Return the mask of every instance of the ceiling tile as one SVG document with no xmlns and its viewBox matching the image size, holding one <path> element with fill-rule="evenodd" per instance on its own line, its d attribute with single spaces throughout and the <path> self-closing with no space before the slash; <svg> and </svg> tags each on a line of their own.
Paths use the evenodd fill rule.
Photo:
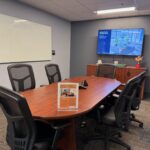
<svg viewBox="0 0 150 150">
<path fill-rule="evenodd" d="M 136 0 L 138 10 L 140 10 L 147 9 L 145 10 L 150 9 L 150 0 Z"/>
<path fill-rule="evenodd" d="M 79 0 L 80 2 L 88 8 L 92 10 L 93 11 L 98 10 L 111 9 L 125 7 L 130 7 L 135 5 L 134 1 L 132 0 L 125 0 L 127 1 L 123 0 L 92 0 L 94 1 L 88 0 Z"/>
<path fill-rule="evenodd" d="M 150 15 L 150 0 L 17 0 L 23 2 L 45 11 L 53 14 L 62 18 L 66 19 L 70 21 L 89 20 L 93 19 L 104 18 L 120 17 L 129 16 L 146 15 Z M 137 10 L 135 12 L 121 13 L 118 14 L 118 13 L 103 15 L 97 15 L 93 13 L 93 11 L 98 10 L 111 9 L 123 7 L 128 7 L 135 6 L 133 5 L 137 6 Z"/>
</svg>

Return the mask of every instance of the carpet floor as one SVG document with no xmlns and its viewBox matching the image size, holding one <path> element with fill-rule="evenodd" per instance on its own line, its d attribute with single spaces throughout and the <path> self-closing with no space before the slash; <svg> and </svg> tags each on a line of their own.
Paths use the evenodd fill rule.
<svg viewBox="0 0 150 150">
<path fill-rule="evenodd" d="M 150 108 L 150 101 L 142 101 L 141 105 L 140 106 L 140 110 L 139 110 L 135 112 L 134 113 L 138 119 L 144 122 L 144 128 L 139 128 L 137 123 L 132 123 L 129 128 L 129 132 L 122 132 L 122 140 L 130 145 L 132 150 L 150 150 L 150 114 L 149 116 Z M 5 118 L 1 109 L 0 110 L 0 150 L 10 150 L 5 140 L 6 130 L 7 122 Z M 85 145 L 78 143 L 78 150 L 103 150 L 103 142 L 99 140 L 100 141 L 93 141 L 86 144 Z M 125 150 L 125 148 L 117 144 L 115 144 L 111 143 L 110 148 L 112 150 Z"/>
</svg>

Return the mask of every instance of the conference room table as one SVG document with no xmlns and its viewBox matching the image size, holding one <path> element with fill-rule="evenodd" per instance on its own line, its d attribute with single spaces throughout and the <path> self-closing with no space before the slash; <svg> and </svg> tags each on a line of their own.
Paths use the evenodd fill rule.
<svg viewBox="0 0 150 150">
<path fill-rule="evenodd" d="M 60 142 L 59 140 L 59 145 L 57 146 L 61 145 L 61 150 L 76 150 L 76 145 L 75 124 L 75 118 L 87 113 L 93 109 L 101 103 L 105 97 L 106 97 L 111 93 L 118 87 L 119 87 L 121 83 L 115 79 L 111 79 L 102 77 L 88 76 L 79 76 L 81 77 L 76 77 L 72 78 L 62 81 L 63 82 L 67 82 L 80 83 L 84 80 L 88 81 L 88 85 L 87 89 L 79 89 L 79 93 L 78 110 L 62 111 L 58 110 L 57 101 L 58 83 L 54 83 L 49 85 L 22 92 L 21 93 L 26 99 L 30 109 L 33 117 L 36 117 L 44 119 L 50 121 L 56 121 L 67 120 L 71 123 L 70 124 L 65 130 L 64 136 Z"/>
</svg>

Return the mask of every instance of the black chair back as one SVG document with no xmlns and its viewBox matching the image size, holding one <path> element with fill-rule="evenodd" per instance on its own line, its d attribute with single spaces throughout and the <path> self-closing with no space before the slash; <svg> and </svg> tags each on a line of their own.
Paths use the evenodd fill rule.
<svg viewBox="0 0 150 150">
<path fill-rule="evenodd" d="M 12 149 L 13 150 L 32 150 L 35 139 L 36 133 L 35 127 L 32 116 L 25 98 L 14 92 L 10 90 L 0 86 L 0 103 L 2 107 L 2 109 L 7 119 L 8 126 L 7 127 L 7 134 L 6 139 L 8 144 Z"/>
<path fill-rule="evenodd" d="M 115 69 L 116 67 L 114 65 L 110 64 L 99 64 L 97 70 L 97 76 L 100 77 L 113 78 L 115 78 Z"/>
<path fill-rule="evenodd" d="M 146 76 L 146 72 L 144 71 L 142 72 L 137 76 L 138 80 L 138 84 L 136 90 L 136 96 L 133 101 L 132 104 L 131 109 L 134 110 L 138 110 L 142 99 L 142 94 L 141 96 L 142 92 L 142 88 L 143 84 L 145 81 Z"/>
<path fill-rule="evenodd" d="M 8 72 L 12 87 L 14 91 L 24 91 L 26 90 L 35 88 L 35 79 L 33 71 L 32 66 L 28 64 L 16 64 L 8 66 Z"/>
<path fill-rule="evenodd" d="M 119 96 L 119 97 L 115 106 L 114 112 L 115 114 L 117 126 L 124 129 L 128 129 L 128 126 L 130 122 L 130 116 L 131 106 L 133 101 L 136 96 L 136 91 L 138 83 L 138 77 L 136 77 L 138 76 L 134 77 L 128 81 L 125 87 Z"/>
<path fill-rule="evenodd" d="M 59 67 L 57 64 L 47 64 L 45 67 L 46 73 L 48 78 L 49 84 L 56 82 L 62 81 L 61 80 L 61 75 Z"/>
</svg>

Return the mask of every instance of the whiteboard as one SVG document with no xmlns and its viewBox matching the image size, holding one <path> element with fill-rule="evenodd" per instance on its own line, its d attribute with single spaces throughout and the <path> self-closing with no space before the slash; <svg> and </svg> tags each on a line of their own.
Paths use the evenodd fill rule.
<svg viewBox="0 0 150 150">
<path fill-rule="evenodd" d="M 51 31 L 51 27 L 29 21 L 5 15 L 0 14 L 0 63 L 16 62 L 29 61 L 34 61 L 51 60 L 52 54 L 51 55 L 52 48 Z"/>
</svg>

